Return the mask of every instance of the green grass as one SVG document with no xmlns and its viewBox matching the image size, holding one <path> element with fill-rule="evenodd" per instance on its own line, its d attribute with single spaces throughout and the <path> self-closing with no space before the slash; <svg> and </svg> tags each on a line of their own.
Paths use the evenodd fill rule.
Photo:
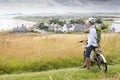
<svg viewBox="0 0 120 80">
<path fill-rule="evenodd" d="M 47 35 L 35 34 L 31 34 L 27 33 L 29 34 L 0 34 L 0 74 L 8 74 L 17 73 L 32 72 L 45 71 L 54 69 L 71 68 L 81 66 L 83 63 L 83 50 L 82 46 L 78 43 L 78 41 L 83 40 L 87 38 L 87 35 L 66 34 Z M 108 64 L 119 64 L 120 60 L 119 56 L 120 50 L 120 45 L 117 44 L 120 44 L 120 38 L 119 34 L 102 34 L 102 39 L 101 44 L 103 53 L 105 56 L 107 60 Z"/>
<path fill-rule="evenodd" d="M 78 68 L 70 68 L 55 70 L 46 71 L 40 72 L 28 73 L 18 74 L 4 75 L 0 75 L 0 80 L 119 80 L 120 76 L 120 65 L 110 65 L 112 66 L 108 66 L 108 72 L 106 73 L 100 72 L 97 68 L 97 66 L 92 67 L 91 70 L 84 69 Z"/>
<path fill-rule="evenodd" d="M 112 79 L 112 78 L 117 80 L 118 76 L 119 78 L 120 70 L 120 55 L 119 57 L 120 49 L 120 35 L 119 33 L 113 34 L 102 34 L 102 38 L 101 43 L 103 53 L 105 56 L 109 65 L 111 65 L 107 68 L 109 69 L 107 73 L 105 74 L 99 72 L 96 66 L 91 68 L 91 70 L 83 70 L 75 67 L 81 67 L 79 66 L 83 65 L 83 50 L 82 46 L 78 43 L 78 41 L 83 40 L 87 38 L 87 35 L 85 34 L 81 35 L 71 34 L 61 34 L 51 35 L 31 34 L 2 34 L 4 33 L 0 34 L 0 79 L 3 80 L 50 80 L 50 75 L 53 79 L 54 80 L 71 80 L 90 79 L 96 79 Z M 52 70 L 53 71 L 48 71 L 48 70 Z"/>
<path fill-rule="evenodd" d="M 48 22 L 50 20 L 48 18 L 38 17 L 27 16 L 23 17 L 19 16 L 20 17 L 16 17 L 13 19 L 18 19 L 30 21 L 42 23 L 40 22 Z"/>
</svg>

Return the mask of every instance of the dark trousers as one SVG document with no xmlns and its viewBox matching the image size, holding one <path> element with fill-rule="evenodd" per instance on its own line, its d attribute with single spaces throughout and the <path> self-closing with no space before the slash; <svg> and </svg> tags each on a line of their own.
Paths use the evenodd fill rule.
<svg viewBox="0 0 120 80">
<path fill-rule="evenodd" d="M 91 51 L 95 48 L 92 44 L 91 46 L 87 47 L 87 48 L 84 52 L 84 60 L 86 58 L 90 58 Z"/>
</svg>

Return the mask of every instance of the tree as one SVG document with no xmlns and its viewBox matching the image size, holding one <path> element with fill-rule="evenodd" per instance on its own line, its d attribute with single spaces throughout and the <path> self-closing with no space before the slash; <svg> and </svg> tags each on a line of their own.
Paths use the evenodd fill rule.
<svg viewBox="0 0 120 80">
<path fill-rule="evenodd" d="M 107 29 L 108 28 L 108 24 L 104 24 L 101 26 L 101 30 Z"/>
<path fill-rule="evenodd" d="M 39 26 L 40 29 L 45 29 L 45 30 L 49 28 L 43 24 L 45 23 L 41 23 Z"/>
<path fill-rule="evenodd" d="M 54 19 L 49 20 L 50 24 L 54 23 L 55 24 L 59 22 L 59 18 L 55 19 L 57 18 L 52 18 Z"/>
<path fill-rule="evenodd" d="M 64 24 L 66 24 L 66 21 L 64 19 Z"/>
<path fill-rule="evenodd" d="M 103 24 L 102 20 L 100 19 L 96 19 L 96 23 L 99 24 Z"/>
<path fill-rule="evenodd" d="M 80 19 L 77 19 L 75 22 L 75 23 L 80 24 L 85 24 L 84 20 Z"/>
<path fill-rule="evenodd" d="M 108 29 L 108 24 L 104 24 L 101 19 L 96 19 L 96 23 L 99 24 L 101 24 L 101 29 L 102 31 L 106 31 L 107 33 Z"/>
<path fill-rule="evenodd" d="M 70 23 L 73 24 L 76 22 L 74 20 L 70 20 Z"/>
<path fill-rule="evenodd" d="M 43 29 L 44 27 L 44 23 L 41 23 L 39 26 L 40 29 Z"/>
<path fill-rule="evenodd" d="M 53 24 L 58 24 L 62 26 L 67 22 L 65 21 L 58 20 L 60 19 L 58 18 L 54 19 L 56 18 L 49 20 L 50 24 L 55 23 Z"/>
<path fill-rule="evenodd" d="M 62 21 L 58 21 L 57 23 L 62 26 L 64 25 L 64 22 Z"/>
</svg>

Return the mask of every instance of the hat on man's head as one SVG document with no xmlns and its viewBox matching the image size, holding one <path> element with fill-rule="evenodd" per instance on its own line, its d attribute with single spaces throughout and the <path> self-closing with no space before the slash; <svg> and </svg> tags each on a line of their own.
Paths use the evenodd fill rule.
<svg viewBox="0 0 120 80">
<path fill-rule="evenodd" d="M 95 22 L 95 18 L 90 18 L 86 21 L 91 23 L 94 24 Z"/>
</svg>

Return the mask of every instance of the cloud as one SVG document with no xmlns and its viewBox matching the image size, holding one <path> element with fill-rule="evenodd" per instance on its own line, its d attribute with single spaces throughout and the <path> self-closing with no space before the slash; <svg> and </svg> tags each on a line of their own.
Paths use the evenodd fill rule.
<svg viewBox="0 0 120 80">
<path fill-rule="evenodd" d="M 120 2 L 119 0 L 0 0 L 0 11 L 3 11 L 3 9 L 7 11 L 8 9 L 8 11 L 11 10 L 18 10 L 18 11 L 22 10 L 26 11 L 24 10 L 31 10 L 32 13 L 33 10 L 44 12 L 45 10 L 45 12 L 49 11 L 50 12 L 55 11 L 53 12 L 58 12 L 62 11 L 66 12 L 70 11 L 68 12 L 83 12 L 81 11 L 85 12 L 94 11 L 92 12 L 96 11 L 100 12 L 101 11 L 106 11 L 104 12 L 110 11 L 114 11 L 112 12 L 116 11 L 120 12 L 120 6 L 119 8 Z"/>
<path fill-rule="evenodd" d="M 83 1 L 75 0 L 70 0 L 64 1 L 66 0 L 53 0 L 56 2 L 62 5 L 67 6 L 73 6 L 71 7 L 75 6 L 73 7 L 79 7 L 83 5 Z"/>
<path fill-rule="evenodd" d="M 36 4 L 40 4 L 38 5 L 44 4 L 48 4 L 53 5 L 58 4 L 63 6 L 74 7 L 88 6 L 93 5 L 98 6 L 96 5 L 100 6 L 101 4 L 101 6 L 106 5 L 116 5 L 114 6 L 118 5 L 116 6 L 120 5 L 120 1 L 118 0 L 0 0 L 0 4 L 4 3 L 5 4 L 17 3 L 22 4 L 34 4 L 32 3 Z"/>
</svg>

